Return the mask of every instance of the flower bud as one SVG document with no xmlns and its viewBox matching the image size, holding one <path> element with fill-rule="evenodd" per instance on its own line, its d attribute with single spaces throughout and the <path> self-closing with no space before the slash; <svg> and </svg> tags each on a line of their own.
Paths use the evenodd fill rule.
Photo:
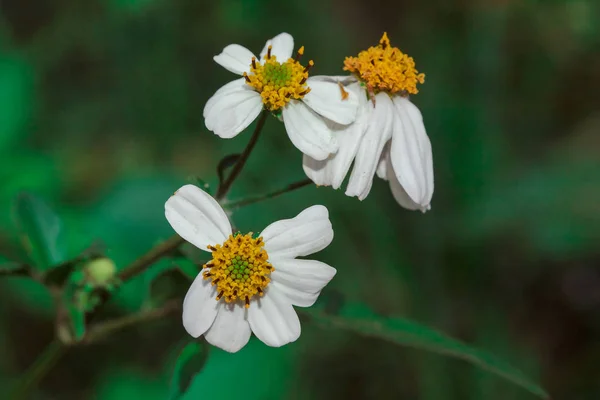
<svg viewBox="0 0 600 400">
<path fill-rule="evenodd" d="M 112 260 L 108 258 L 97 258 L 87 263 L 84 268 L 87 280 L 91 283 L 97 286 L 104 286 L 111 282 L 116 276 L 116 266 Z"/>
</svg>

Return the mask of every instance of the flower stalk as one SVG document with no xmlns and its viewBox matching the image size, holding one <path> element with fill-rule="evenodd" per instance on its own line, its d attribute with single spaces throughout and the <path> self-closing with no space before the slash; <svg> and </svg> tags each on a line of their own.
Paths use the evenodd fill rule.
<svg viewBox="0 0 600 400">
<path fill-rule="evenodd" d="M 215 198 L 220 201 L 226 196 L 238 176 L 241 172 L 257 142 L 261 133 L 267 118 L 269 114 L 269 110 L 263 110 L 260 116 L 252 136 L 246 147 L 235 164 L 232 170 L 224 182 L 219 185 Z"/>
</svg>

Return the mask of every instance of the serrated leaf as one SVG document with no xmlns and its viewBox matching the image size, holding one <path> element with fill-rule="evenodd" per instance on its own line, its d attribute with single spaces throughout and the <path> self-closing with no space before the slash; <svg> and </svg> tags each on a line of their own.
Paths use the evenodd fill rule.
<svg viewBox="0 0 600 400">
<path fill-rule="evenodd" d="M 383 317 L 374 313 L 363 305 L 356 304 L 344 307 L 339 315 L 335 316 L 318 311 L 305 311 L 312 319 L 323 327 L 348 330 L 364 336 L 372 337 L 387 341 L 394 344 L 428 351 L 464 360 L 476 366 L 499 376 L 515 384 L 544 399 L 549 399 L 548 394 L 538 385 L 530 380 L 520 371 L 505 362 L 486 352 L 475 349 L 455 339 L 417 322 L 402 318 L 392 317 Z"/>
<path fill-rule="evenodd" d="M 187 391 L 195 375 L 199 373 L 205 365 L 208 355 L 208 346 L 204 340 L 187 343 L 178 356 L 171 380 L 170 397 L 171 400 L 180 399 Z"/>
<path fill-rule="evenodd" d="M 225 179 L 224 175 L 226 170 L 233 166 L 237 162 L 241 155 L 239 154 L 232 154 L 226 156 L 222 158 L 218 164 L 217 169 L 219 180 L 220 185 L 224 180 Z"/>
<path fill-rule="evenodd" d="M 66 254 L 66 243 L 63 237 L 62 224 L 60 219 L 49 206 L 40 199 L 28 193 L 22 193 L 16 198 L 15 213 L 17 224 L 23 236 L 24 245 L 29 256 L 34 263 L 36 267 L 43 271 L 48 270 L 54 265 L 64 262 Z"/>
</svg>

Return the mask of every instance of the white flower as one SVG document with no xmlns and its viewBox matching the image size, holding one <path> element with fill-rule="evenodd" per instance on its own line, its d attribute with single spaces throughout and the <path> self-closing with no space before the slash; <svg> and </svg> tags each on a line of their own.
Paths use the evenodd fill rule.
<svg viewBox="0 0 600 400">
<path fill-rule="evenodd" d="M 360 102 L 355 123 L 349 126 L 337 128 L 336 133 L 340 147 L 337 153 L 329 156 L 326 160 L 318 160 L 305 154 L 303 161 L 303 168 L 308 177 L 318 185 L 331 186 L 336 190 L 340 187 L 353 161 L 354 165 L 345 194 L 364 200 L 370 191 L 375 173 L 381 178 L 388 181 L 393 195 L 399 204 L 407 209 L 429 211 L 434 188 L 432 152 L 431 144 L 426 132 L 420 111 L 408 98 L 407 93 L 416 93 L 416 82 L 423 82 L 423 74 L 417 75 L 412 59 L 390 45 L 385 33 L 379 45 L 361 53 L 358 57 L 345 59 L 346 69 L 356 74 L 352 77 L 337 77 L 338 81 L 346 85 L 346 91 L 356 94 Z"/>
<path fill-rule="evenodd" d="M 329 245 L 333 238 L 333 232 L 326 207 L 318 205 L 309 207 L 294 218 L 272 223 L 256 237 L 251 234 L 232 234 L 232 228 L 226 214 L 215 199 L 195 186 L 187 185 L 179 189 L 165 204 L 165 215 L 174 230 L 183 238 L 198 248 L 212 253 L 212 258 L 193 282 L 185 298 L 183 306 L 183 324 L 188 333 L 194 337 L 204 335 L 208 342 L 229 352 L 235 352 L 244 347 L 253 332 L 262 341 L 269 346 L 278 347 L 297 340 L 300 334 L 300 323 L 293 306 L 308 307 L 314 304 L 322 288 L 335 276 L 336 270 L 328 265 L 317 260 L 295 259 L 320 251 Z"/>
<path fill-rule="evenodd" d="M 282 117 L 289 138 L 299 150 L 317 160 L 322 160 L 337 151 L 338 145 L 328 125 L 330 121 L 343 125 L 348 125 L 354 121 L 359 99 L 342 95 L 340 87 L 333 81 L 321 76 L 308 77 L 308 71 L 313 65 L 312 59 L 305 68 L 298 62 L 304 51 L 304 46 L 299 49 L 296 58 L 292 58 L 294 43 L 292 36 L 286 33 L 282 33 L 267 41 L 259 60 L 245 47 L 235 44 L 227 46 L 214 60 L 228 70 L 244 77 L 227 84 L 218 90 L 207 102 L 203 114 L 207 128 L 222 138 L 233 138 L 250 125 L 265 108 Z"/>
</svg>

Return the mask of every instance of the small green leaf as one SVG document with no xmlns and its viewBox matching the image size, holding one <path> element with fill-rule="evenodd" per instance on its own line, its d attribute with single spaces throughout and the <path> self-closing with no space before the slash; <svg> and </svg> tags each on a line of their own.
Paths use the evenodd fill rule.
<svg viewBox="0 0 600 400">
<path fill-rule="evenodd" d="M 69 305 L 68 308 L 71 322 L 71 326 L 73 331 L 73 336 L 76 341 L 80 341 L 85 335 L 86 330 L 85 321 L 85 312 L 78 307 L 74 305 Z"/>
<path fill-rule="evenodd" d="M 30 258 L 40 270 L 48 270 L 52 266 L 64 262 L 66 253 L 66 243 L 62 234 L 62 225 L 59 217 L 55 214 L 51 208 L 40 199 L 28 193 L 22 193 L 17 197 L 16 202 L 15 213 L 17 224 L 23 235 L 23 239 L 26 250 Z"/>
<path fill-rule="evenodd" d="M 178 356 L 171 380 L 170 399 L 175 400 L 181 398 L 187 391 L 193 379 L 203 368 L 207 360 L 209 347 L 206 342 L 203 340 L 188 343 L 183 349 Z"/>
<path fill-rule="evenodd" d="M 70 279 L 71 275 L 79 271 L 81 264 L 90 260 L 100 258 L 105 251 L 100 243 L 94 243 L 75 258 L 68 260 L 58 265 L 56 265 L 44 275 L 44 284 L 61 287 Z M 82 275 L 79 281 L 83 280 Z"/>
<path fill-rule="evenodd" d="M 348 330 L 364 336 L 378 338 L 394 344 L 428 351 L 464 360 L 474 365 L 497 375 L 515 384 L 544 399 L 549 399 L 548 394 L 535 383 L 529 380 L 523 373 L 506 363 L 486 352 L 475 349 L 455 339 L 449 337 L 433 329 L 410 320 L 396 317 L 388 318 L 377 315 L 363 305 L 354 304 L 344 307 L 340 314 L 336 316 L 317 311 L 310 311 L 306 312 L 312 319 L 323 327 Z"/>
<path fill-rule="evenodd" d="M 163 272 L 154 278 L 150 284 L 149 295 L 151 304 L 156 305 L 160 305 L 169 300 L 183 297 L 189 288 L 192 282 L 189 277 L 178 268 L 174 268 Z"/>
</svg>

